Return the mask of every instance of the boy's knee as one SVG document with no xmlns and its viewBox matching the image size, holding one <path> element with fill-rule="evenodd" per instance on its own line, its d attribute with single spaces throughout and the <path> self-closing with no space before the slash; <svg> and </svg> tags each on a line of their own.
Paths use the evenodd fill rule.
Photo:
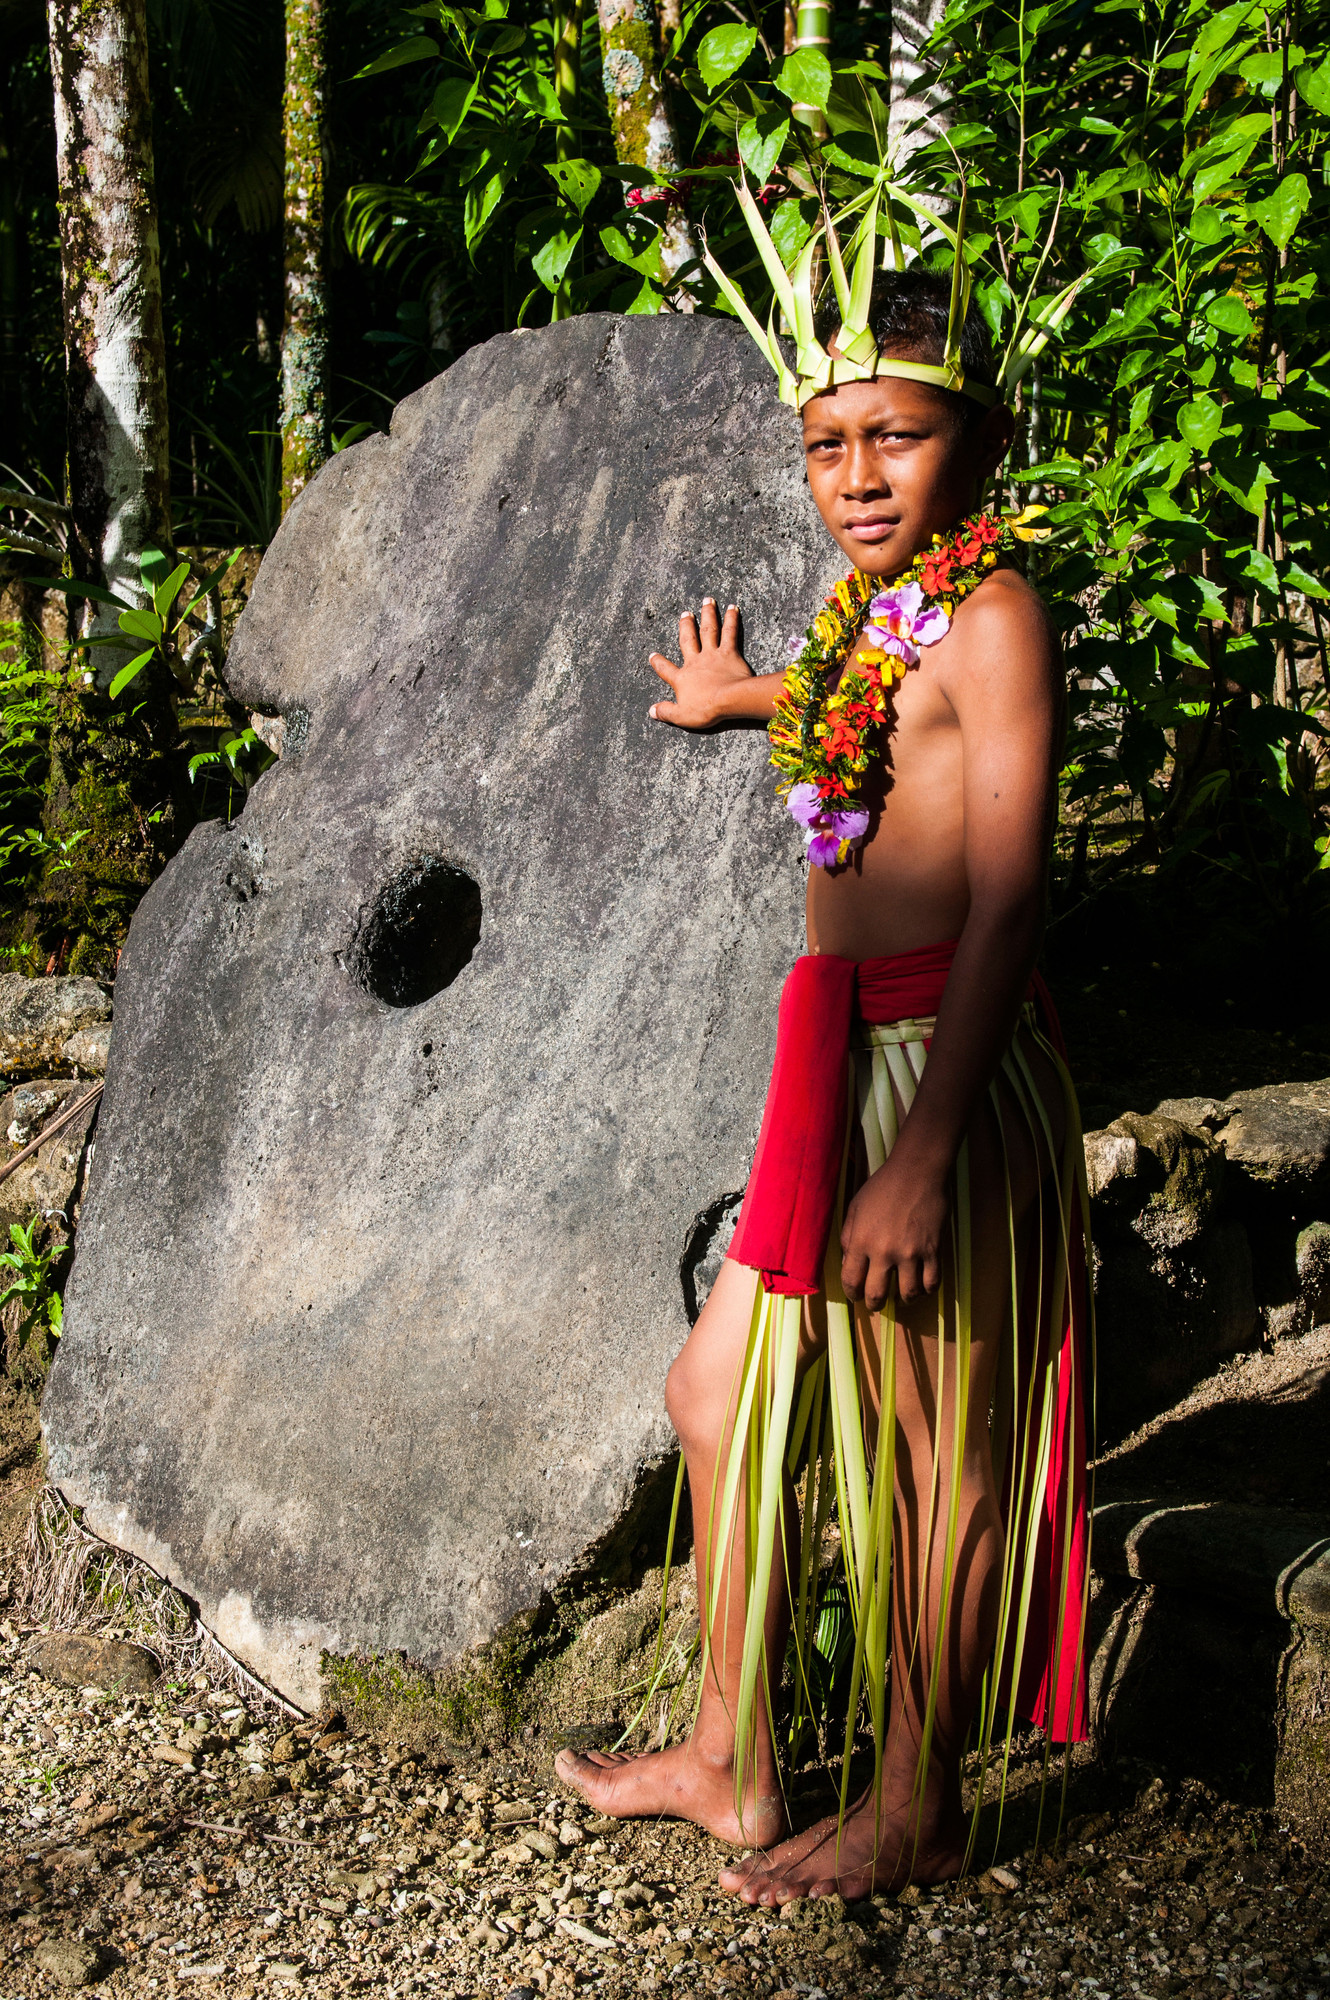
<svg viewBox="0 0 1330 2000">
<path fill-rule="evenodd" d="M 667 1374 L 665 1389 L 666 1411 L 680 1441 L 686 1449 L 700 1447 L 709 1441 L 709 1434 L 714 1427 L 708 1422 L 710 1398 L 707 1394 L 703 1374 L 686 1348 L 676 1359 Z"/>
</svg>

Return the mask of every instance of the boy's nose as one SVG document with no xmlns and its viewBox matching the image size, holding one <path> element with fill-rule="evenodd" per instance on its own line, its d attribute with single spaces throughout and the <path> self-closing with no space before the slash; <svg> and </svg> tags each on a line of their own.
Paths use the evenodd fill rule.
<svg viewBox="0 0 1330 2000">
<path fill-rule="evenodd" d="M 844 462 L 844 486 L 848 496 L 858 498 L 870 493 L 883 493 L 887 489 L 880 457 L 869 441 L 860 441 L 851 445 Z"/>
</svg>

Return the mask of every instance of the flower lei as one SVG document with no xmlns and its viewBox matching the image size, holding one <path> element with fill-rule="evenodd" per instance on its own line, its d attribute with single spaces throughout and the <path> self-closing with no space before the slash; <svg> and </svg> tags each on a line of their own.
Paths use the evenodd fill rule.
<svg viewBox="0 0 1330 2000">
<path fill-rule="evenodd" d="M 998 516 L 982 515 L 965 519 L 948 536 L 934 535 L 931 546 L 885 588 L 857 568 L 836 585 L 802 641 L 793 637 L 788 643 L 799 655 L 786 670 L 769 731 L 771 761 L 781 774 L 776 789 L 804 833 L 809 863 L 824 868 L 842 864 L 867 834 L 870 815 L 857 796 L 869 761 L 869 733 L 887 720 L 892 684 L 919 661 L 919 648 L 934 644 L 947 633 L 955 608 L 995 567 L 999 551 L 1010 545 L 1010 524 Z"/>
</svg>

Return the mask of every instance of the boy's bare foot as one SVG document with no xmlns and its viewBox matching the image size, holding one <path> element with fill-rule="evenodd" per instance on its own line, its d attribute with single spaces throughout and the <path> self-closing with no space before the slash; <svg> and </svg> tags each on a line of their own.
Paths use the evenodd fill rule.
<svg viewBox="0 0 1330 2000">
<path fill-rule="evenodd" d="M 907 1811 L 895 1817 L 884 1809 L 879 1832 L 876 1826 L 871 1793 L 847 1813 L 839 1844 L 837 1816 L 830 1816 L 766 1854 L 720 1871 L 720 1887 L 751 1904 L 779 1906 L 799 1898 L 838 1895 L 849 1901 L 860 1900 L 880 1889 L 904 1887 L 908 1882 L 931 1883 L 950 1879 L 961 1873 L 966 1843 L 965 1821 L 959 1809 L 922 1828 L 916 1845 L 916 1816 Z"/>
<path fill-rule="evenodd" d="M 561 1751 L 555 1761 L 556 1774 L 600 1812 L 611 1817 L 678 1817 L 695 1822 L 725 1844 L 765 1848 L 779 1839 L 787 1825 L 782 1796 L 773 1771 L 768 1789 L 754 1803 L 746 1800 L 742 1824 L 736 1808 L 733 1764 L 711 1760 L 688 1744 L 643 1754 Z"/>
</svg>

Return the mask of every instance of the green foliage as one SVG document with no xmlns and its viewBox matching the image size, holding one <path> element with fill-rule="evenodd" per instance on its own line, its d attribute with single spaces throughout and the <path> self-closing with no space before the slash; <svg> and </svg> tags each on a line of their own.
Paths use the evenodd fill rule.
<svg viewBox="0 0 1330 2000">
<path fill-rule="evenodd" d="M 169 676 L 179 685 L 192 689 L 194 682 L 185 641 L 192 636 L 188 622 L 219 586 L 244 552 L 238 549 L 200 581 L 182 609 L 178 603 L 192 568 L 188 560 L 171 565 L 161 551 L 149 549 L 139 559 L 143 590 L 150 600 L 147 606 L 134 606 L 101 585 L 67 578 L 33 579 L 38 585 L 117 610 L 120 636 L 109 634 L 86 637 L 77 642 L 79 650 L 108 646 L 123 654 L 127 642 L 148 642 L 112 674 L 108 691 L 112 703 L 151 666 L 159 670 L 158 679 Z"/>
<path fill-rule="evenodd" d="M 222 741 L 215 749 L 197 754 L 190 759 L 188 767 L 190 783 L 197 783 L 201 774 L 220 777 L 226 788 L 226 820 L 231 821 L 234 796 L 237 790 L 243 795 L 275 761 L 273 753 L 250 726 Z"/>
<path fill-rule="evenodd" d="M 62 1331 L 63 1305 L 58 1287 L 71 1249 L 68 1242 L 42 1246 L 36 1242 L 37 1233 L 45 1229 L 44 1217 L 34 1216 L 26 1225 L 11 1223 L 9 1233 L 12 1248 L 0 1254 L 0 1282 L 9 1279 L 0 1297 L 0 1311 L 15 1300 L 18 1307 L 12 1338 L 12 1352 L 18 1356 L 34 1337 L 43 1336 L 47 1355 Z"/>
<path fill-rule="evenodd" d="M 982 203 L 987 238 L 980 298 L 987 313 L 1032 282 L 1047 290 L 1087 269 L 1093 276 L 1022 408 L 1026 464 L 1012 478 L 1032 497 L 1050 500 L 1057 539 L 1038 572 L 1067 640 L 1073 723 L 1064 801 L 1078 894 L 1124 871 L 1179 868 L 1217 885 L 1238 875 L 1273 904 L 1294 897 L 1325 851 L 1325 701 L 1326 435 L 1330 374 L 1324 334 L 1330 204 L 1321 164 L 1330 140 L 1330 117 L 1318 106 L 1328 11 L 1322 1 L 1293 18 L 1239 3 L 1216 13 L 1206 0 L 1142 0 L 1100 14 L 1088 39 L 1082 9 L 1066 0 L 1032 10 L 959 0 L 938 33 L 938 68 L 955 120 L 949 139 Z M 1047 216 L 1061 206 L 1060 228 L 1046 258 L 1040 240 Z"/>
</svg>

